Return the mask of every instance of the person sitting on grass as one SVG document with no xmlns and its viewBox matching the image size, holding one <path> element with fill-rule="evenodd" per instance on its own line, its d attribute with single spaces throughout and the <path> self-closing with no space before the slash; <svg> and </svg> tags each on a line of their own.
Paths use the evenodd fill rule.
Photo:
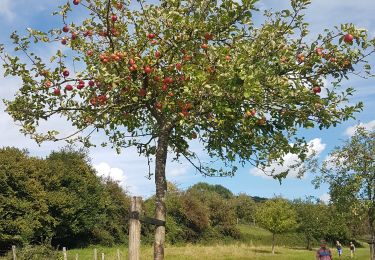
<svg viewBox="0 0 375 260">
<path fill-rule="evenodd" d="M 324 240 L 322 240 L 320 246 L 319 250 L 317 250 L 316 255 L 316 260 L 333 260 L 331 251 L 327 246 L 327 242 Z"/>
</svg>

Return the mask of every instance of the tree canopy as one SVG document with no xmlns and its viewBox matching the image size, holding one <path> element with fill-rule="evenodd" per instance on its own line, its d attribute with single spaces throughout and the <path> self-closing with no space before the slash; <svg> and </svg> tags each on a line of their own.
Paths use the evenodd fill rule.
<svg viewBox="0 0 375 260">
<path fill-rule="evenodd" d="M 268 230 L 273 234 L 272 247 L 272 253 L 275 253 L 274 249 L 275 245 L 275 235 L 284 233 L 292 231 L 297 228 L 297 215 L 295 210 L 289 202 L 283 199 L 279 198 L 274 198 L 276 199 L 266 201 L 257 209 L 256 214 L 256 218 L 259 225 L 264 228 Z"/>
<path fill-rule="evenodd" d="M 368 220 L 371 246 L 373 246 L 375 241 L 375 150 L 375 130 L 367 130 L 359 126 L 355 133 L 350 139 L 346 140 L 342 146 L 338 146 L 330 153 L 328 158 L 325 160 L 321 169 L 322 175 L 317 177 L 316 183 L 319 187 L 320 183 L 325 182 L 329 184 L 331 198 L 338 208 L 345 212 L 348 211 L 359 218 L 365 213 Z M 375 253 L 372 249 L 372 259 L 375 259 Z"/>
<path fill-rule="evenodd" d="M 38 141 L 65 139 L 52 129 L 46 133 L 37 132 L 39 123 L 56 115 L 66 117 L 82 134 L 69 136 L 68 141 L 78 140 L 90 146 L 89 137 L 93 131 L 103 130 L 109 138 L 109 142 L 117 149 L 135 145 L 140 153 L 152 157 L 156 152 L 156 144 L 152 141 L 161 135 L 161 131 L 168 132 L 168 147 L 175 152 L 175 157 L 183 156 L 193 163 L 195 155 L 189 148 L 189 140 L 198 138 L 212 159 L 216 157 L 234 167 L 226 171 L 214 170 L 210 165 L 196 164 L 197 170 L 208 175 L 233 174 L 236 167 L 233 162 L 250 163 L 260 166 L 281 158 L 287 153 L 295 153 L 303 157 L 306 152 L 305 140 L 295 137 L 299 127 L 329 127 L 349 118 L 355 112 L 360 110 L 361 104 L 342 106 L 354 90 L 350 88 L 341 92 L 339 82 L 354 70 L 355 66 L 365 63 L 365 58 L 373 49 L 374 41 L 368 41 L 366 31 L 347 24 L 317 36 L 314 40 L 307 41 L 308 27 L 302 12 L 311 1 L 305 0 L 291 0 L 291 9 L 277 12 L 266 12 L 264 24 L 258 28 L 253 22 L 252 13 L 257 11 L 255 0 L 238 1 L 186 1 L 164 0 L 152 5 L 140 0 L 138 9 L 129 2 L 118 0 L 86 1 L 63 4 L 55 14 L 62 17 L 63 27 L 44 32 L 30 28 L 27 36 L 12 35 L 17 56 L 3 55 L 6 74 L 22 77 L 23 83 L 15 99 L 7 102 L 8 112 L 23 125 L 22 131 Z M 42 46 L 58 42 L 63 44 L 48 61 L 43 60 L 30 50 L 33 42 Z M 69 21 L 69 14 L 86 10 L 87 17 L 79 25 Z M 333 80 L 332 88 L 325 89 L 322 82 L 326 79 Z"/>
</svg>

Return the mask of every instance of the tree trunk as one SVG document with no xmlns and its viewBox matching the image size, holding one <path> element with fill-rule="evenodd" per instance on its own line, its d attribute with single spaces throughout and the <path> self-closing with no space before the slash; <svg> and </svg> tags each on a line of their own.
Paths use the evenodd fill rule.
<svg viewBox="0 0 375 260">
<path fill-rule="evenodd" d="M 157 147 L 155 158 L 155 175 L 156 195 L 156 199 L 155 218 L 162 221 L 166 221 L 166 208 L 165 203 L 167 187 L 165 172 L 167 155 L 169 131 L 163 128 L 160 132 Z M 157 226 L 155 231 L 154 250 L 154 260 L 163 260 L 164 258 L 165 229 L 165 226 Z"/>
<path fill-rule="evenodd" d="M 371 260 L 375 260 L 375 232 L 373 224 L 370 224 L 371 239 L 370 242 L 369 247 L 370 245 L 370 258 Z"/>
<path fill-rule="evenodd" d="M 375 221 L 374 216 L 375 211 L 374 207 L 371 207 L 368 213 L 368 215 L 370 234 L 371 236 L 369 245 L 370 249 L 370 258 L 371 260 L 375 260 L 375 229 L 374 225 Z"/>
<path fill-rule="evenodd" d="M 275 254 L 275 234 L 272 234 L 272 254 Z"/>
<path fill-rule="evenodd" d="M 307 250 L 311 250 L 311 242 L 310 237 L 307 237 L 307 244 L 306 248 Z"/>
</svg>

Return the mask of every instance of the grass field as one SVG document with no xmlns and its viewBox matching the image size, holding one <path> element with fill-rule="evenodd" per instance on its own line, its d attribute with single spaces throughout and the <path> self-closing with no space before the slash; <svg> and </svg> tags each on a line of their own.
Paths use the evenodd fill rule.
<svg viewBox="0 0 375 260">
<path fill-rule="evenodd" d="M 308 260 L 315 259 L 315 251 L 309 251 L 302 249 L 294 249 L 283 247 L 277 247 L 275 256 L 271 254 L 271 249 L 269 246 L 265 247 L 252 246 L 244 244 L 233 244 L 231 245 L 216 245 L 210 246 L 188 245 L 179 247 L 173 246 L 167 246 L 165 250 L 165 259 L 170 260 L 202 260 L 206 259 L 221 260 L 236 260 L 251 259 L 264 260 L 268 259 L 287 260 Z M 75 259 L 75 255 L 78 254 L 80 260 L 93 260 L 93 248 L 88 249 L 74 250 L 68 251 L 68 259 Z M 98 259 L 101 259 L 101 254 L 104 253 L 106 260 L 117 260 L 117 248 L 97 248 L 98 254 Z M 369 260 L 369 252 L 368 248 L 359 248 L 354 259 L 359 260 Z M 152 259 L 152 255 L 153 249 L 150 247 L 143 247 L 142 250 L 140 259 Z M 127 255 L 126 248 L 120 251 L 120 259 L 127 260 Z M 345 250 L 343 256 L 339 259 L 346 260 L 350 260 L 349 251 Z M 333 251 L 334 259 L 338 259 L 335 249 Z"/>
<path fill-rule="evenodd" d="M 302 235 L 296 234 L 285 234 L 276 237 L 277 246 L 275 255 L 271 255 L 272 234 L 266 230 L 254 226 L 242 225 L 238 225 L 242 236 L 241 243 L 236 243 L 224 244 L 221 242 L 217 245 L 195 245 L 173 246 L 167 245 L 165 249 L 165 259 L 170 260 L 230 260 L 254 259 L 259 260 L 273 259 L 278 260 L 315 260 L 315 252 L 316 248 L 312 251 L 305 250 L 305 241 Z M 99 260 L 103 252 L 106 260 L 117 260 L 117 249 L 120 249 L 120 259 L 127 259 L 127 252 L 126 248 L 119 247 L 115 248 L 101 248 L 97 247 L 98 255 Z M 72 250 L 68 252 L 71 259 L 75 260 L 75 255 L 78 254 L 80 260 L 93 260 L 93 247 L 79 250 Z M 358 248 L 354 259 L 359 260 L 369 260 L 369 248 Z M 141 250 L 141 259 L 153 259 L 153 250 L 151 246 L 143 246 Z M 349 249 L 344 248 L 343 255 L 339 260 L 346 260 L 350 259 Z M 335 260 L 338 259 L 336 250 L 332 249 Z"/>
<path fill-rule="evenodd" d="M 165 259 L 170 260 L 238 260 L 249 259 L 264 260 L 268 259 L 283 260 L 314 260 L 316 247 L 313 251 L 304 250 L 305 244 L 304 238 L 298 234 L 287 234 L 276 237 L 276 255 L 271 255 L 271 248 L 272 234 L 265 230 L 257 227 L 244 225 L 238 225 L 242 235 L 241 242 L 226 243 L 218 240 L 216 245 L 194 245 L 190 244 L 181 246 L 175 246 L 167 245 L 165 249 Z M 121 260 L 128 260 L 127 250 L 126 246 L 116 246 L 111 248 L 98 246 L 81 249 L 68 250 L 68 260 L 75 260 L 77 255 L 79 260 L 93 260 L 94 251 L 96 247 L 98 259 L 102 259 L 103 252 L 106 260 L 117 260 L 117 250 L 119 250 Z M 359 260 L 369 260 L 369 248 L 358 248 L 354 259 Z M 151 246 L 142 246 L 140 259 L 153 259 L 153 250 Z M 344 247 L 343 255 L 339 260 L 349 260 L 349 249 Z M 336 250 L 332 248 L 332 252 L 335 260 L 339 259 Z M 63 259 L 61 254 L 59 259 Z M 2 260 L 7 258 L 0 258 Z"/>
</svg>

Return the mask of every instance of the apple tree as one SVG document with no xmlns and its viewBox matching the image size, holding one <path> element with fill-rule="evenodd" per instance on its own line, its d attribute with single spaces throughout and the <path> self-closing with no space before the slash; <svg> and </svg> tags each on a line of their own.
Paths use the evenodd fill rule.
<svg viewBox="0 0 375 260">
<path fill-rule="evenodd" d="M 365 30 L 356 28 L 353 24 L 345 24 L 312 36 L 304 19 L 303 10 L 307 8 L 310 0 L 292 0 L 290 9 L 276 12 L 266 11 L 262 25 L 257 25 L 251 16 L 257 11 L 256 0 L 226 0 L 218 1 L 196 0 L 162 0 L 149 3 L 143 0 L 74 0 L 62 5 L 54 15 L 61 16 L 62 26 L 45 32 L 37 29 L 28 29 L 27 35 L 11 34 L 16 54 L 9 55 L 0 47 L 1 56 L 6 74 L 21 78 L 22 82 L 14 100 L 6 101 L 7 111 L 21 126 L 22 132 L 39 142 L 65 140 L 69 142 L 81 142 L 86 146 L 94 145 L 91 137 L 94 132 L 103 132 L 108 138 L 108 144 L 118 151 L 127 147 L 136 147 L 139 153 L 155 163 L 156 206 L 155 218 L 165 220 L 166 177 L 165 170 L 168 152 L 176 159 L 187 159 L 197 171 L 207 176 L 232 176 L 239 165 L 250 164 L 263 169 L 272 162 L 279 161 L 288 153 L 297 154 L 302 160 L 306 157 L 307 147 L 305 139 L 296 136 L 299 129 L 312 127 L 327 128 L 348 119 L 361 109 L 362 103 L 350 105 L 346 102 L 354 90 L 340 88 L 340 82 L 352 73 L 371 73 L 366 59 L 374 50 L 374 40 L 369 40 Z M 63 136 L 52 126 L 48 132 L 41 131 L 40 124 L 53 118 L 61 118 L 70 122 L 77 130 L 69 136 Z M 154 253 L 156 259 L 162 259 L 164 254 L 165 226 L 156 228 Z M 209 161 L 204 162 L 188 147 L 191 139 L 198 139 L 210 159 L 222 162 L 218 165 Z M 34 50 L 50 47 L 58 49 L 49 59 L 39 57 Z M 280 179 L 287 175 L 287 171 L 277 175 L 271 172 L 265 172 Z M 332 85 L 327 89 L 323 84 L 327 79 Z M 75 22 L 78 13 L 82 21 Z"/>
<path fill-rule="evenodd" d="M 281 198 L 275 198 L 267 201 L 258 206 L 255 214 L 257 221 L 258 225 L 259 225 L 272 233 L 272 254 L 275 254 L 275 236 L 279 234 L 290 232 L 298 228 L 297 217 L 297 213 L 295 209 L 292 204 L 288 201 Z"/>
</svg>

